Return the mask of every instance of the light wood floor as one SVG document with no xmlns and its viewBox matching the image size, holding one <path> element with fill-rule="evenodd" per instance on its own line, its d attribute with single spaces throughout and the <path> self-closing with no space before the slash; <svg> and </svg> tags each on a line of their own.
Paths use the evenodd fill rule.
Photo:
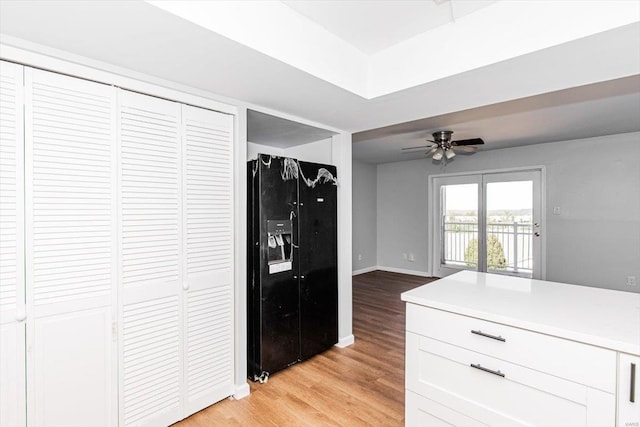
<svg viewBox="0 0 640 427">
<path fill-rule="evenodd" d="M 433 280 L 427 278 L 377 271 L 353 277 L 353 329 L 355 337 L 355 345 L 342 349 L 335 347 L 302 363 L 293 366 L 272 376 L 266 384 L 250 384 L 251 395 L 241 400 L 228 399 L 203 410 L 174 425 L 181 427 L 242 426 L 404 426 L 404 336 L 405 314 L 404 304 L 400 299 L 400 293 Z"/>
</svg>

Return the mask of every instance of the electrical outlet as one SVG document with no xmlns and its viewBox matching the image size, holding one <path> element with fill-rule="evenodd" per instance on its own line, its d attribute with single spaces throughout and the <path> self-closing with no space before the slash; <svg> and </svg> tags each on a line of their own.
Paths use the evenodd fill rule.
<svg viewBox="0 0 640 427">
<path fill-rule="evenodd" d="M 405 260 L 409 259 L 408 258 L 407 253 L 402 253 L 402 258 Z"/>
<path fill-rule="evenodd" d="M 557 206 L 553 207 L 553 214 L 555 215 L 559 215 L 561 214 L 561 210 L 560 206 Z"/>
<path fill-rule="evenodd" d="M 358 254 L 358 260 L 361 261 L 362 259 L 362 254 Z"/>
<path fill-rule="evenodd" d="M 635 286 L 637 285 L 637 281 L 636 276 L 628 276 L 627 279 L 627 285 L 630 286 Z"/>
<path fill-rule="evenodd" d="M 415 255 L 412 253 L 410 253 L 408 259 L 410 262 L 414 262 L 415 260 Z"/>
</svg>

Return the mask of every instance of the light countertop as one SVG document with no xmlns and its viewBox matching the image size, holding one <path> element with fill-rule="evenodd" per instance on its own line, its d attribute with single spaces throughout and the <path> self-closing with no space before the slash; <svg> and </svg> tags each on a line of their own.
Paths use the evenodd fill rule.
<svg viewBox="0 0 640 427">
<path fill-rule="evenodd" d="M 500 275 L 467 271 L 461 271 L 450 276 L 401 294 L 403 301 L 491 321 L 640 356 L 640 294 L 636 293 L 611 290 Z"/>
</svg>

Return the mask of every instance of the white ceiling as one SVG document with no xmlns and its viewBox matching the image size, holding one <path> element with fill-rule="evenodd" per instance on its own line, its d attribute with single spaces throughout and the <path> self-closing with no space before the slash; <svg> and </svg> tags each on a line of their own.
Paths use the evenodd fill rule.
<svg viewBox="0 0 640 427">
<path fill-rule="evenodd" d="M 366 54 L 372 54 L 447 23 L 493 3 L 493 0 L 435 0 L 419 1 L 413 0 L 343 1 L 301 1 L 282 1 L 288 6 L 326 29 Z"/>
<path fill-rule="evenodd" d="M 382 163 L 425 158 L 425 150 L 402 150 L 402 148 L 431 144 L 432 133 L 439 130 L 454 130 L 452 141 L 481 137 L 486 144 L 478 147 L 479 151 L 542 143 L 587 138 L 614 134 L 640 131 L 640 74 L 630 77 L 578 87 L 438 116 L 353 134 L 353 158 L 369 163 Z"/>
<path fill-rule="evenodd" d="M 247 138 L 248 142 L 271 146 L 279 148 L 288 148 L 294 146 L 315 142 L 330 138 L 337 133 L 328 130 L 293 121 L 256 111 L 247 110 Z"/>
<path fill-rule="evenodd" d="M 47 53 L 78 62 L 91 62 L 98 68 L 130 74 L 130 70 L 182 85 L 225 102 L 243 102 L 257 110 L 278 111 L 291 118 L 332 130 L 360 132 L 406 123 L 393 130 L 360 133 L 355 136 L 354 157 L 373 162 L 393 161 L 396 150 L 429 132 L 449 125 L 458 138 L 482 136 L 487 143 L 486 148 L 595 136 L 597 132 L 617 133 L 638 130 L 638 115 L 629 114 L 637 104 L 638 83 L 624 78 L 640 75 L 640 2 L 593 1 L 541 2 L 541 9 L 561 4 L 567 14 L 578 5 L 584 13 L 576 14 L 555 41 L 549 39 L 552 29 L 539 30 L 546 22 L 539 22 L 535 43 L 508 35 L 483 49 L 470 49 L 471 44 L 436 55 L 427 47 L 429 35 L 461 38 L 465 28 L 475 28 L 475 38 L 481 39 L 484 34 L 468 23 L 489 22 L 496 11 L 506 14 L 513 8 L 537 7 L 538 2 L 496 2 L 439 27 L 436 18 L 424 25 L 432 29 L 369 56 L 363 53 L 366 47 L 355 47 L 359 36 L 339 35 L 349 23 L 368 19 L 364 13 L 374 2 L 354 2 L 344 18 L 331 19 L 329 10 L 343 7 L 340 2 L 327 2 L 315 12 L 307 10 L 304 17 L 283 2 L 163 2 L 164 6 L 192 4 L 228 11 L 229 15 L 200 15 L 215 22 L 195 22 L 142 1 L 0 1 L 0 44 Z M 388 29 L 404 26 L 402 22 L 379 28 L 390 36 L 374 40 L 368 49 L 376 49 L 397 39 L 402 32 Z M 364 83 L 365 97 L 348 88 L 376 78 L 381 96 Z M 597 6 L 605 5 L 612 12 L 598 20 L 609 24 L 608 29 L 593 20 Z M 579 95 L 584 88 L 603 82 L 601 95 Z M 510 50 L 506 56 L 490 56 L 518 44 L 530 46 L 526 53 Z M 444 74 L 427 82 L 416 78 L 438 69 Z M 377 61 L 379 74 L 360 74 Z M 570 93 L 578 102 L 567 102 L 555 93 Z M 5 48 L 0 55 L 11 61 L 11 51 Z M 632 22 L 621 25 L 632 7 Z M 532 16 L 514 17 L 512 22 L 518 23 Z M 460 63 L 462 68 L 447 68 L 447 63 Z M 447 7 L 427 0 L 429 7 Z M 210 24 L 226 25 L 214 32 Z M 375 28 L 379 13 L 368 25 Z M 334 25 L 335 35 L 324 28 Z M 414 21 L 404 16 L 407 27 Z M 304 36 L 312 33 L 314 43 Z M 290 55 L 293 65 L 284 61 Z"/>
<path fill-rule="evenodd" d="M 495 1 L 478 8 L 478 1 L 456 0 L 447 3 L 455 9 L 464 5 L 475 5 L 476 9 L 469 8 L 466 14 L 444 25 L 429 26 L 431 22 L 424 22 L 423 32 L 398 42 L 383 50 L 367 55 L 321 24 L 330 23 L 343 34 L 347 26 L 338 22 L 370 21 L 367 12 L 375 2 L 363 1 L 350 8 L 342 6 L 343 2 L 326 2 L 324 7 L 315 7 L 312 16 L 322 22 L 310 19 L 279 1 L 186 1 L 146 0 L 146 2 L 179 17 L 362 97 L 372 99 L 491 65 L 640 21 L 640 2 L 619 0 Z M 393 28 L 415 22 L 404 15 L 405 22 L 386 22 Z M 326 11 L 340 18 L 327 19 L 320 11 Z M 420 4 L 433 4 L 428 0 L 420 0 Z M 371 15 L 376 19 L 382 14 L 378 12 Z M 378 26 L 373 23 L 365 28 Z"/>
</svg>

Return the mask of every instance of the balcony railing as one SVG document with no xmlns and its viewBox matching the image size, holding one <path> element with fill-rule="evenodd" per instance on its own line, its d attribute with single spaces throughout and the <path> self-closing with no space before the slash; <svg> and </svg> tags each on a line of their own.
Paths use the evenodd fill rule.
<svg viewBox="0 0 640 427">
<path fill-rule="evenodd" d="M 533 228 L 531 223 L 492 223 L 487 224 L 488 243 L 493 241 L 493 245 L 488 245 L 488 271 L 503 272 L 531 277 L 533 264 L 532 241 Z M 473 268 L 477 267 L 477 246 L 472 249 L 472 245 L 477 245 L 478 233 L 478 224 L 470 222 L 444 222 L 442 230 L 443 239 L 442 260 L 444 264 Z M 503 255 L 504 261 L 500 262 Z M 498 252 L 502 247 L 502 253 Z"/>
</svg>

